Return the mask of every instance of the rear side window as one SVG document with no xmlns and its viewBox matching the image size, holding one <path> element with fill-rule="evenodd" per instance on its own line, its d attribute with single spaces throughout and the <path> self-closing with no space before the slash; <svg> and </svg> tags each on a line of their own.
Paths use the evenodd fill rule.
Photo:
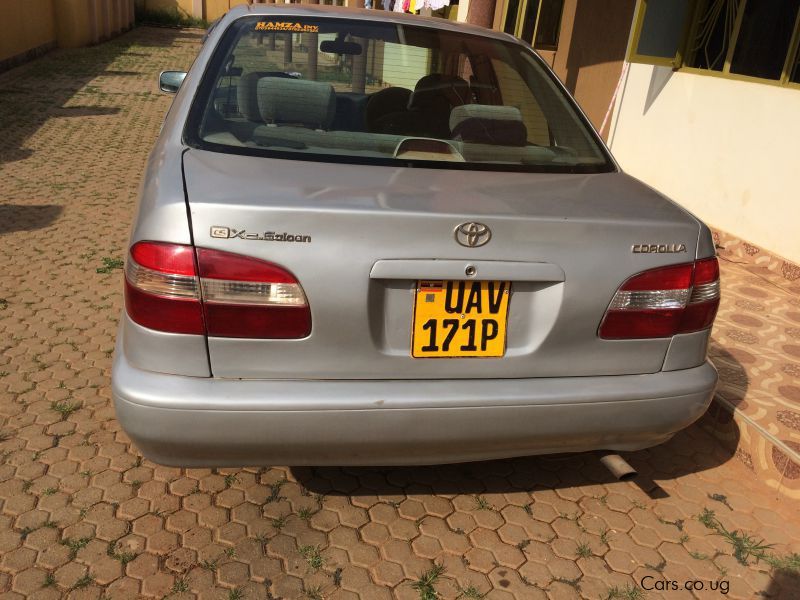
<svg viewBox="0 0 800 600">
<path fill-rule="evenodd" d="M 568 172 L 601 172 L 615 169 L 585 120 L 530 51 L 521 46 L 489 38 L 423 27 L 342 19 L 246 17 L 231 25 L 219 44 L 201 84 L 187 127 L 187 139 L 191 145 L 217 151 L 335 162 L 416 165 L 429 167 Z"/>
</svg>

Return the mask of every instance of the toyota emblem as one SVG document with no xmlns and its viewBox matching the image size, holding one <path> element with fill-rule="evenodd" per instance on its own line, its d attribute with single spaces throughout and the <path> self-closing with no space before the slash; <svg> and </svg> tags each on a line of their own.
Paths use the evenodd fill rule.
<svg viewBox="0 0 800 600">
<path fill-rule="evenodd" d="M 454 235 L 457 242 L 461 245 L 467 247 L 479 247 L 484 245 L 490 241 L 492 235 L 489 227 L 484 224 L 475 222 L 468 222 L 457 226 L 454 231 Z"/>
</svg>

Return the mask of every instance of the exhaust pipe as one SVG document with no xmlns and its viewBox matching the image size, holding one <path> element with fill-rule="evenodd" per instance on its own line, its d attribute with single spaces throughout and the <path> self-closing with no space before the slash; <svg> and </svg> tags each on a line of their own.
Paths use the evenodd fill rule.
<svg viewBox="0 0 800 600">
<path fill-rule="evenodd" d="M 634 479 L 638 474 L 636 470 L 626 461 L 620 456 L 616 454 L 606 454 L 600 457 L 600 461 L 611 473 L 618 481 L 628 481 Z"/>
</svg>

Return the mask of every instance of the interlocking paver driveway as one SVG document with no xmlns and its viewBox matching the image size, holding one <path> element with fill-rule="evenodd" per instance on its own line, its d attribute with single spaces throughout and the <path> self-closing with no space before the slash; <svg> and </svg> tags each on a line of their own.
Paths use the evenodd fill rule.
<svg viewBox="0 0 800 600">
<path fill-rule="evenodd" d="M 0 76 L 0 430 L 0 593 L 4 597 L 73 597 L 356 598 L 523 598 L 640 598 L 642 577 L 650 588 L 663 581 L 729 581 L 729 597 L 800 597 L 796 579 L 780 566 L 791 567 L 791 552 L 800 552 L 797 506 L 779 500 L 697 426 L 660 447 L 629 456 L 642 475 L 641 484 L 614 482 L 592 455 L 519 459 L 478 464 L 419 468 L 184 470 L 159 466 L 142 459 L 117 424 L 110 401 L 109 378 L 114 335 L 121 306 L 121 262 L 143 165 L 170 100 L 154 91 L 154 76 L 162 68 L 189 66 L 201 38 L 198 32 L 140 28 L 110 43 L 90 49 L 58 52 Z M 772 543 L 757 564 L 740 532 L 725 538 L 716 522 Z M 693 596 L 683 589 L 666 593 L 670 599 Z M 721 592 L 703 591 L 695 596 L 716 598 Z"/>
</svg>

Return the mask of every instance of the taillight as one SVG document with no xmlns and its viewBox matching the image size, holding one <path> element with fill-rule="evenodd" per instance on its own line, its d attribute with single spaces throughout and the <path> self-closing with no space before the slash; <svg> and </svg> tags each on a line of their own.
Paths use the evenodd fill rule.
<svg viewBox="0 0 800 600">
<path fill-rule="evenodd" d="M 598 335 L 604 339 L 637 339 L 670 337 L 676 334 L 693 332 L 709 328 L 713 322 L 720 302 L 719 268 L 716 257 L 690 263 L 654 269 L 633 276 L 620 286 L 607 310 L 599 329 Z"/>
<path fill-rule="evenodd" d="M 195 271 L 194 252 L 190 246 L 152 242 L 140 242 L 132 246 L 125 269 L 125 305 L 128 314 L 133 321 L 148 328 L 171 333 L 205 334 L 199 287 L 199 281 Z"/>
<path fill-rule="evenodd" d="M 695 263 L 694 275 L 692 291 L 681 322 L 679 333 L 686 333 L 706 329 L 712 326 L 720 303 L 720 293 L 719 266 L 716 258 L 700 260 Z"/>
<path fill-rule="evenodd" d="M 294 339 L 305 337 L 311 332 L 311 313 L 302 287 L 293 275 L 284 269 L 272 263 L 217 250 L 198 248 L 197 253 L 208 335 L 217 337 Z"/>
<path fill-rule="evenodd" d="M 139 242 L 131 248 L 125 272 L 125 307 L 132 320 L 148 328 L 174 333 L 203 334 L 219 337 L 274 339 L 293 339 L 306 337 L 312 328 L 310 310 L 302 288 L 294 276 L 283 268 L 265 261 L 221 251 L 199 248 L 196 253 L 191 246 L 156 242 Z"/>
</svg>

